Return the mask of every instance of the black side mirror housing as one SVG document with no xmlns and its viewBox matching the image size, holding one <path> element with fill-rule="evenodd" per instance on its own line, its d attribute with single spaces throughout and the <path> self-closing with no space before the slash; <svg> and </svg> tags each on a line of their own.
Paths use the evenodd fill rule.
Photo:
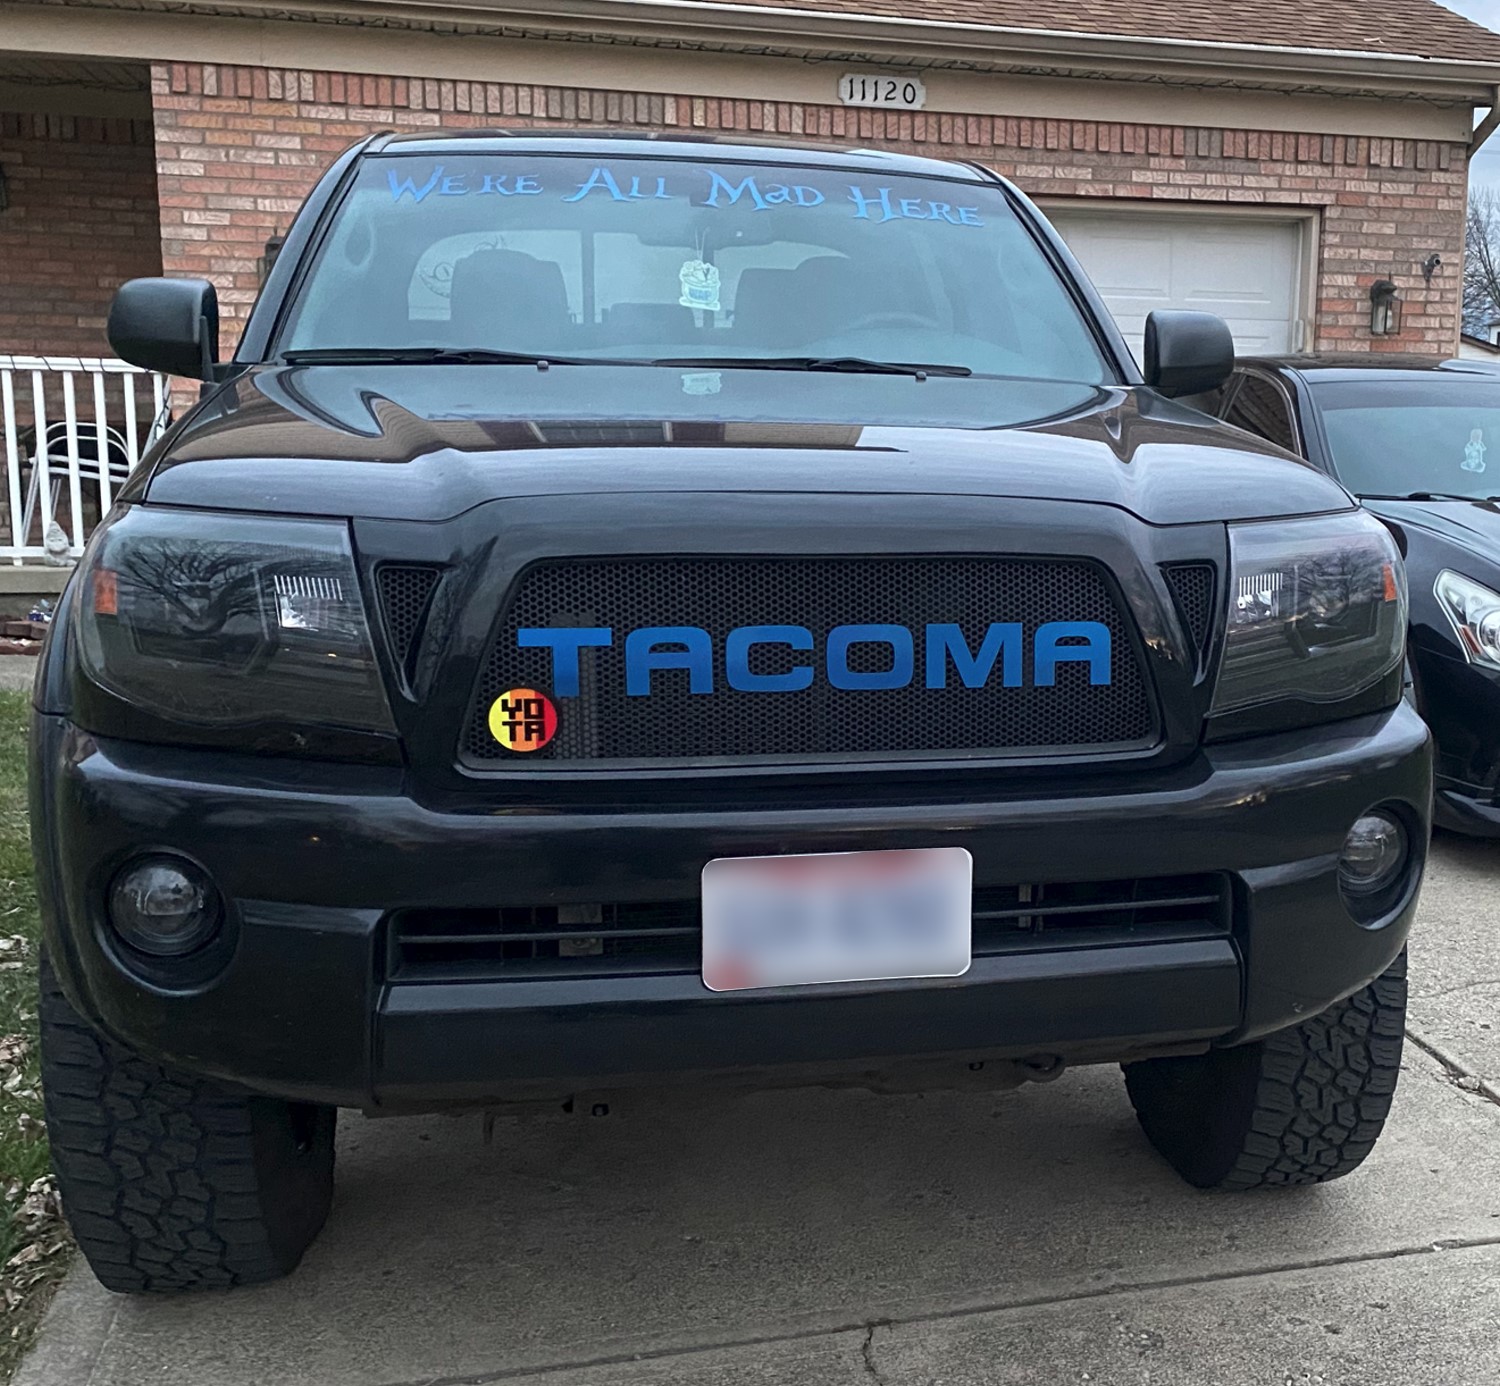
<svg viewBox="0 0 1500 1386">
<path fill-rule="evenodd" d="M 142 278 L 130 280 L 117 291 L 109 312 L 105 334 L 113 351 L 126 362 L 142 368 L 191 379 L 210 380 L 219 355 L 219 315 L 216 290 L 209 281 L 194 279 Z"/>
<path fill-rule="evenodd" d="M 1217 388 L 1230 376 L 1234 363 L 1234 344 L 1228 325 L 1217 315 L 1197 311 L 1163 310 L 1152 312 L 1147 318 L 1144 341 L 1144 375 L 1146 384 L 1171 399 L 1201 393 Z"/>
</svg>

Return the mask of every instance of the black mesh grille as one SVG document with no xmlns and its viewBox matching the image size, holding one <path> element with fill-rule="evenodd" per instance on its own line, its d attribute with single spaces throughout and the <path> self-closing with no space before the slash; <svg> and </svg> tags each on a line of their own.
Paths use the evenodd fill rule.
<svg viewBox="0 0 1500 1386">
<path fill-rule="evenodd" d="M 482 909 L 425 908 L 398 911 L 388 919 L 388 974 L 397 983 L 484 978 L 509 979 L 697 972 L 701 965 L 701 914 L 697 900 L 573 906 L 516 906 Z M 1226 934 L 1230 923 L 1224 877 L 1215 874 L 1106 882 L 981 886 L 974 890 L 972 950 L 975 957 L 1111 943 L 1143 943 Z"/>
<path fill-rule="evenodd" d="M 948 558 L 595 560 L 536 565 L 519 577 L 476 692 L 462 745 L 467 759 L 480 762 L 547 762 L 1009 751 L 1141 745 L 1153 732 L 1153 716 L 1132 636 L 1101 569 L 1089 561 L 958 557 Z M 991 622 L 1020 622 L 1030 638 L 1043 622 L 1081 620 L 1102 622 L 1112 633 L 1111 683 L 1092 685 L 1086 663 L 1072 659 L 1057 666 L 1055 686 L 1033 688 L 1028 665 L 1023 687 L 1001 687 L 998 672 L 985 688 L 965 688 L 951 672 L 945 689 L 925 688 L 922 629 L 929 623 L 956 623 L 976 651 Z M 516 687 L 552 692 L 552 651 L 516 646 L 521 627 L 609 627 L 615 635 L 613 647 L 580 652 L 580 696 L 557 699 L 559 726 L 550 745 L 522 756 L 504 750 L 487 729 L 487 712 L 497 695 Z M 822 674 L 826 637 L 833 627 L 851 624 L 899 624 L 913 630 L 917 669 L 911 684 L 900 690 L 836 690 Z M 653 626 L 695 626 L 709 631 L 714 647 L 713 693 L 692 694 L 686 670 L 655 671 L 649 696 L 626 696 L 623 648 L 627 631 Z M 757 645 L 749 656 L 752 674 L 782 673 L 793 663 L 811 663 L 816 672 L 812 687 L 795 693 L 741 692 L 726 684 L 723 645 L 726 632 L 743 625 L 793 625 L 812 631 L 814 651 L 794 657 L 785 647 Z M 874 642 L 853 645 L 847 665 L 853 673 L 875 673 L 891 668 L 891 646 Z"/>
<path fill-rule="evenodd" d="M 1214 614 L 1215 568 L 1209 563 L 1182 563 L 1165 566 L 1163 570 L 1170 589 L 1194 647 L 1201 659 L 1211 634 Z"/>
<path fill-rule="evenodd" d="M 377 577 L 381 608 L 395 661 L 409 678 L 416 644 L 439 578 L 438 570 L 431 567 L 387 564 L 378 568 Z"/>
</svg>

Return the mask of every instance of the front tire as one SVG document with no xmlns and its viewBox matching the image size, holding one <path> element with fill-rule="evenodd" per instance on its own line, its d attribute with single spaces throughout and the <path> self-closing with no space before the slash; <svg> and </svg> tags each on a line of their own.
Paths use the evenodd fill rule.
<svg viewBox="0 0 1500 1386">
<path fill-rule="evenodd" d="M 1399 1073 L 1407 998 L 1407 959 L 1404 951 L 1389 970 L 1360 991 L 1300 1025 L 1246 1045 L 1191 1057 L 1155 1059 L 1124 1065 L 1127 1089 L 1143 1130 L 1160 1154 L 1190 1183 L 1202 1188 L 1235 1190 L 1323 1183 L 1353 1172 L 1371 1152 L 1389 1113 Z"/>
<path fill-rule="evenodd" d="M 161 1293 L 234 1286 L 279 1278 L 294 1268 L 326 1219 L 332 1193 L 336 1110 L 261 1097 L 159 1066 L 95 1031 L 69 1004 L 44 957 L 41 964 L 41 1055 L 47 1128 L 64 1213 L 96 1277 L 110 1290 L 128 1293 Z"/>
</svg>

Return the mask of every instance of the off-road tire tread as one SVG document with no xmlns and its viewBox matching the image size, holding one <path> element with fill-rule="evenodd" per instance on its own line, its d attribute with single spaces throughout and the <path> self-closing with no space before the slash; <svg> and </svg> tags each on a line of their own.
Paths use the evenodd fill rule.
<svg viewBox="0 0 1500 1386">
<path fill-rule="evenodd" d="M 326 1218 L 332 1187 L 334 1109 L 299 1109 L 310 1121 L 300 1145 L 289 1136 L 291 1105 L 161 1067 L 99 1033 L 73 1010 L 44 958 L 39 986 L 44 1102 L 53 1163 L 66 1217 L 95 1275 L 108 1289 L 128 1293 L 161 1293 L 229 1287 L 274 1279 L 291 1270 Z"/>
<path fill-rule="evenodd" d="M 1301 1024 L 1240 1048 L 1215 1051 L 1197 1058 L 1150 1060 L 1125 1066 L 1127 1089 L 1143 1129 L 1163 1156 L 1191 1182 L 1201 1187 L 1236 1190 L 1316 1184 L 1338 1179 L 1358 1168 L 1371 1152 L 1389 1114 L 1399 1076 L 1407 998 L 1407 959 L 1404 951 L 1389 969 L 1362 990 Z"/>
</svg>

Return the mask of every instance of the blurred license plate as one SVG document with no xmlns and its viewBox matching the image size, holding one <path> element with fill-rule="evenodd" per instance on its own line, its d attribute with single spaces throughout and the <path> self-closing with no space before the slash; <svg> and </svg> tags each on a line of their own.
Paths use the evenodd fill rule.
<svg viewBox="0 0 1500 1386">
<path fill-rule="evenodd" d="M 702 872 L 702 974 L 706 987 L 719 991 L 851 981 L 961 976 L 971 961 L 972 856 L 964 848 L 949 848 L 715 859 Z"/>
</svg>

